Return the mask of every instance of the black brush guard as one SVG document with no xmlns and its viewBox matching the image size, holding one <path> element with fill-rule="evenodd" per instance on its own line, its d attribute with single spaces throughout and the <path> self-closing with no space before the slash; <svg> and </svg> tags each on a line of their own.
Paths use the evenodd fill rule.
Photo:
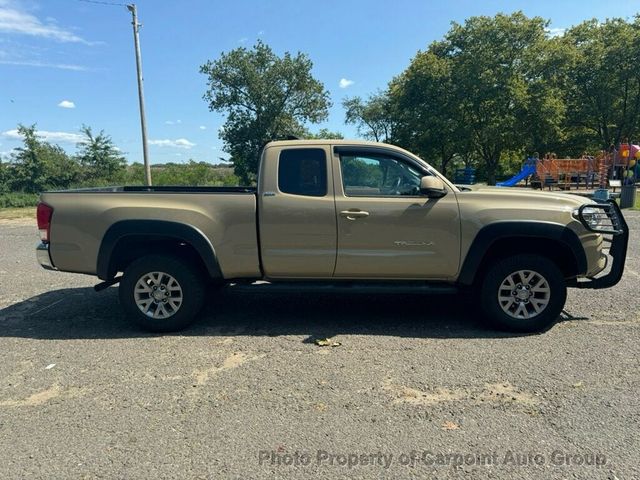
<svg viewBox="0 0 640 480">
<path fill-rule="evenodd" d="M 619 282 L 623 274 L 626 257 L 629 235 L 629 229 L 618 205 L 613 199 L 605 203 L 584 204 L 578 209 L 578 217 L 582 224 L 590 231 L 606 235 L 603 240 L 610 244 L 608 256 L 611 257 L 611 268 L 607 274 L 578 281 L 574 279 L 568 286 L 580 288 L 597 289 L 612 287 Z M 585 215 L 594 216 L 600 220 L 601 224 L 595 227 L 591 226 Z M 584 214 L 585 209 L 594 209 L 597 213 Z"/>
</svg>

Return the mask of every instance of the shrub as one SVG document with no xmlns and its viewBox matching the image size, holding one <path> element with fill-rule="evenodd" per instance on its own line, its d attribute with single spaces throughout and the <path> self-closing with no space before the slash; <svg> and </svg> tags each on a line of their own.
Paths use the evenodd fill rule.
<svg viewBox="0 0 640 480">
<path fill-rule="evenodd" d="M 10 193 L 0 193 L 0 208 L 8 208 L 31 207 L 36 205 L 39 197 L 39 194 L 20 192 L 12 192 Z"/>
</svg>

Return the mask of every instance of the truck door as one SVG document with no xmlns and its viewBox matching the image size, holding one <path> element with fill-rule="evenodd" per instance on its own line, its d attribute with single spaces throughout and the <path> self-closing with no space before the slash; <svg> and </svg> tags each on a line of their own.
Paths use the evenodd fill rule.
<svg viewBox="0 0 640 480">
<path fill-rule="evenodd" d="M 336 252 L 336 218 L 329 146 L 318 145 L 306 147 L 267 147 L 264 152 L 261 166 L 258 205 L 259 230 L 262 266 L 265 276 L 271 278 L 331 278 L 335 266 Z"/>
<path fill-rule="evenodd" d="M 429 172 L 419 163 L 392 150 L 379 147 L 364 147 L 336 146 L 333 153 L 334 179 L 336 190 L 336 208 L 338 224 L 338 251 L 335 273 L 336 277 L 360 278 L 449 279 L 455 276 L 458 270 L 460 253 L 460 220 L 457 200 L 453 191 L 438 199 L 429 199 L 419 193 L 420 178 Z"/>
</svg>

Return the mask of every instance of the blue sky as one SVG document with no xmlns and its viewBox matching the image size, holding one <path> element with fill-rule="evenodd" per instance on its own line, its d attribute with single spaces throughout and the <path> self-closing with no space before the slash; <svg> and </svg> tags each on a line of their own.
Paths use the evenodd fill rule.
<svg viewBox="0 0 640 480">
<path fill-rule="evenodd" d="M 358 0 L 324 1 L 290 0 L 284 1 L 138 0 L 147 110 L 151 163 L 193 159 L 214 162 L 225 156 L 217 133 L 225 117 L 209 111 L 202 97 L 207 79 L 197 71 L 202 63 L 238 46 L 251 46 L 259 37 L 278 53 L 303 51 L 314 61 L 314 74 L 331 93 L 333 104 L 328 121 L 311 129 L 326 127 L 355 138 L 355 128 L 345 125 L 341 100 L 346 96 L 365 96 L 385 87 L 389 80 L 406 68 L 414 54 L 445 34 L 452 21 L 462 22 L 470 16 L 522 10 L 529 16 L 539 15 L 551 20 L 554 33 L 588 18 L 631 17 L 639 10 L 637 2 L 629 0 L 512 1 Z M 37 123 L 44 137 L 74 153 L 79 127 L 84 123 L 109 133 L 130 162 L 142 160 L 130 13 L 123 6 L 103 5 L 77 0 L 0 0 L 0 151 L 4 156 L 21 142 L 14 132 L 18 123 Z"/>
</svg>

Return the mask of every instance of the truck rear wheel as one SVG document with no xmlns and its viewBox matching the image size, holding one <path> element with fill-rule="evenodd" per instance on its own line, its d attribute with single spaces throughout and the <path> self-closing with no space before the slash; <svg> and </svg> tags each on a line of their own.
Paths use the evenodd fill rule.
<svg viewBox="0 0 640 480">
<path fill-rule="evenodd" d="M 183 329 L 192 323 L 203 306 L 206 283 L 199 272 L 190 264 L 179 258 L 162 255 L 148 255 L 133 262 L 126 268 L 119 287 L 120 302 L 131 320 L 146 330 L 158 332 L 169 332 Z"/>
<path fill-rule="evenodd" d="M 564 277 L 559 268 L 550 260 L 540 255 L 522 254 L 500 260 L 487 271 L 480 290 L 482 308 L 489 320 L 500 329 L 522 332 L 535 332 L 544 330 L 555 323 L 565 305 L 567 289 Z"/>
</svg>

